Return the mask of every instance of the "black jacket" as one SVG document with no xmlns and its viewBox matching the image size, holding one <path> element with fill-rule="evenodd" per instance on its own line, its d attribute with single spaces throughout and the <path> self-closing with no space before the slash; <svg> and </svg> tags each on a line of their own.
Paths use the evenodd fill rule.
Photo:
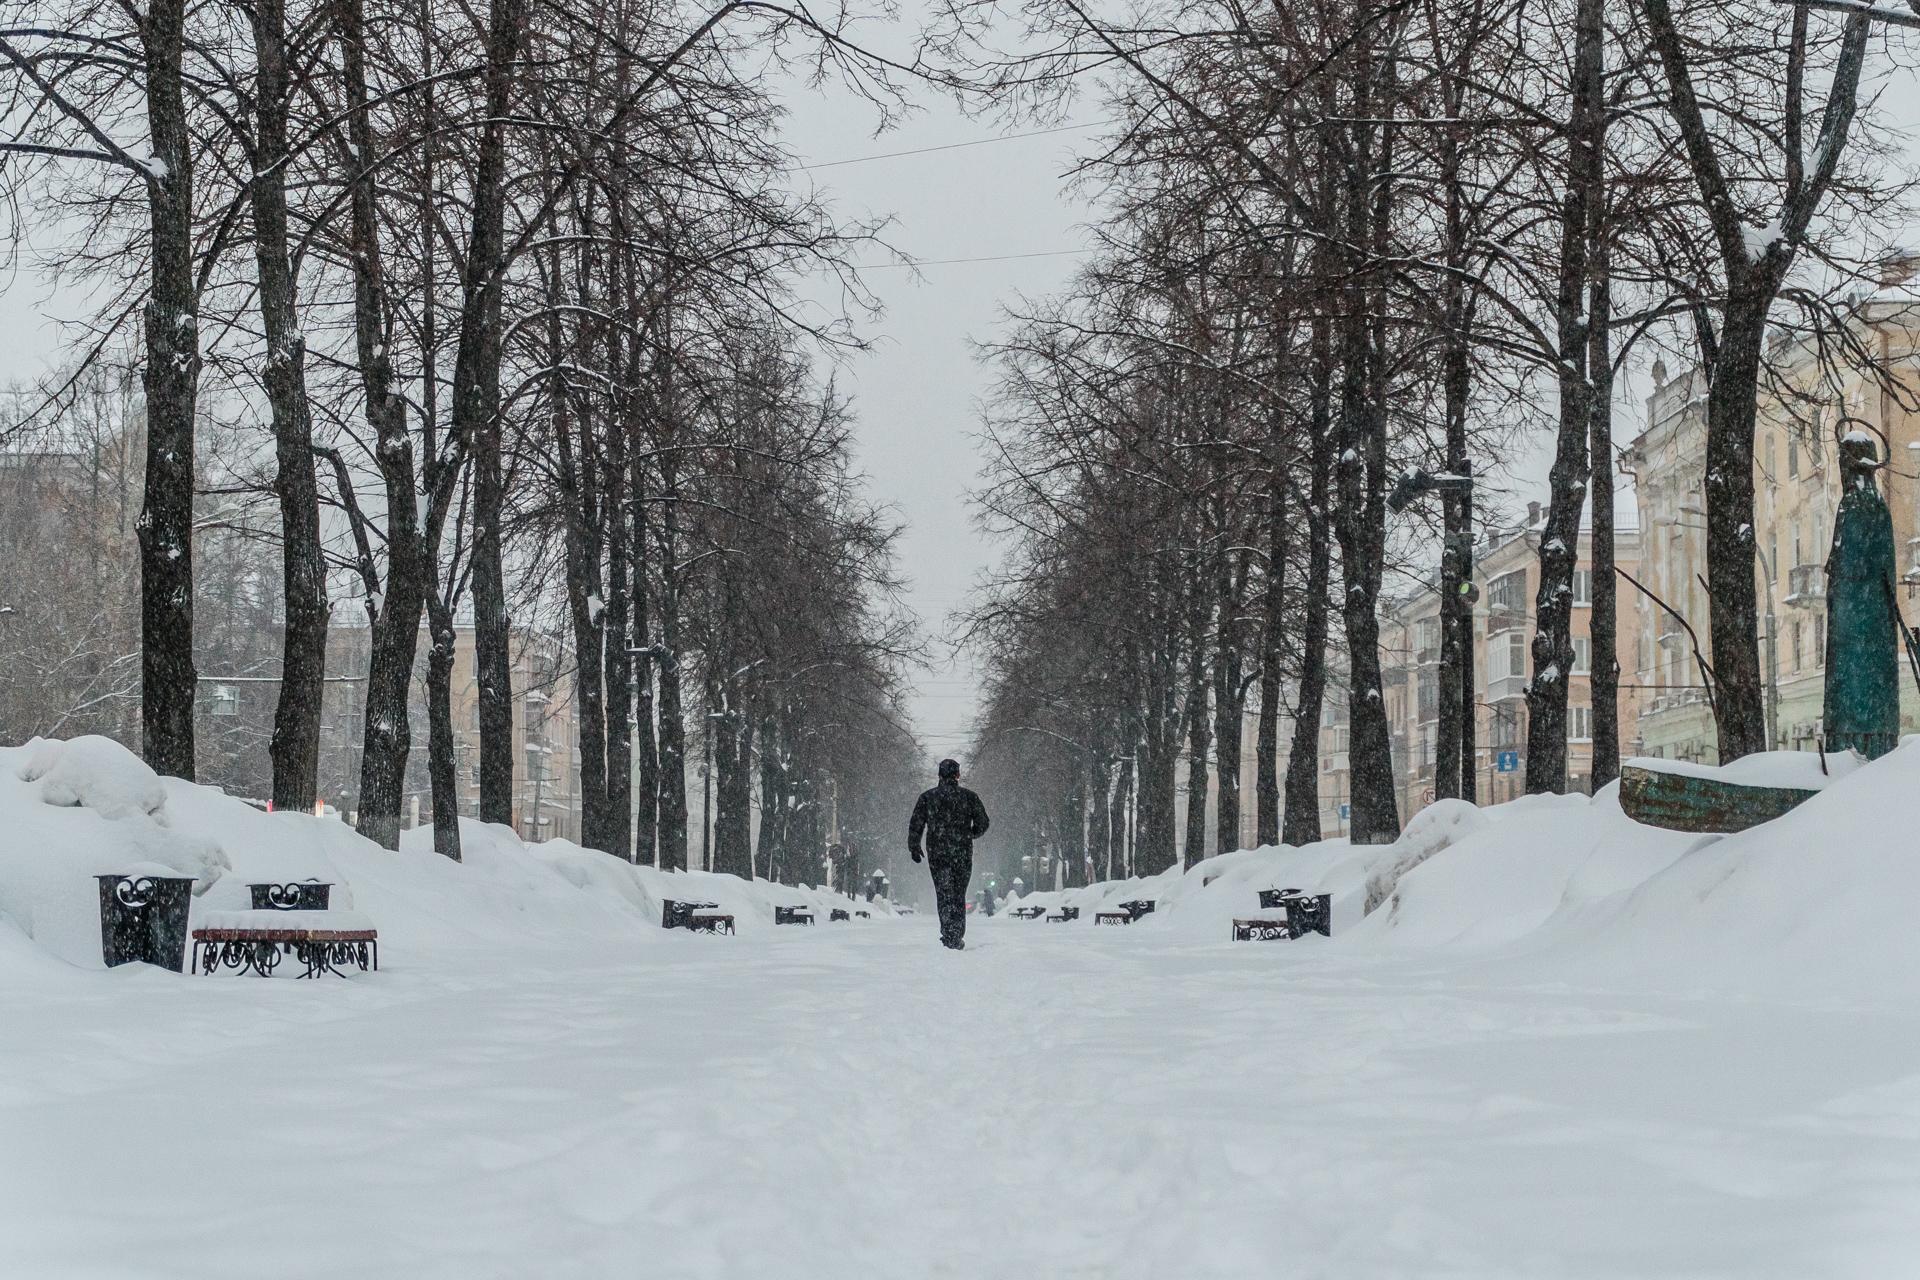
<svg viewBox="0 0 1920 1280">
<path fill-rule="evenodd" d="M 916 854 L 921 851 L 923 833 L 925 837 L 925 852 L 932 857 L 954 857 L 971 853 L 973 840 L 986 833 L 991 822 L 979 796 L 955 782 L 944 782 L 919 796 L 913 811 L 909 828 L 909 850 Z"/>
</svg>

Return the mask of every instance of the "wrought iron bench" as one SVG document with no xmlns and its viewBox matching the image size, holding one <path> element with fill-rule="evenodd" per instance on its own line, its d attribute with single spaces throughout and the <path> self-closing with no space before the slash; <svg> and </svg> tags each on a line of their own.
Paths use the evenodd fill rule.
<svg viewBox="0 0 1920 1280">
<path fill-rule="evenodd" d="M 693 913 L 684 927 L 691 931 L 713 934 L 725 933 L 731 935 L 736 932 L 734 916 L 730 914 L 710 913 Z"/>
<path fill-rule="evenodd" d="M 1037 906 L 1014 908 L 1009 914 L 1016 918 L 1031 920 L 1041 918 L 1046 912 L 1046 908 Z"/>
<path fill-rule="evenodd" d="M 681 928 L 690 930 L 695 913 L 716 908 L 718 903 L 669 900 L 662 902 L 662 928 L 667 929 Z"/>
<path fill-rule="evenodd" d="M 1062 906 L 1058 913 L 1046 916 L 1047 922 L 1064 922 L 1073 921 L 1079 918 L 1080 911 L 1079 907 L 1072 907 Z"/>
<path fill-rule="evenodd" d="M 1308 895 L 1294 891 L 1279 896 L 1276 905 L 1286 910 L 1284 918 L 1266 918 L 1236 919 L 1233 923 L 1233 940 L 1276 940 L 1295 939 L 1314 932 L 1330 937 L 1331 894 Z M 1266 893 L 1280 893 L 1280 891 L 1263 891 L 1263 907 Z"/>
<path fill-rule="evenodd" d="M 844 909 L 838 908 L 832 908 L 830 911 L 830 922 L 850 921 L 852 917 L 850 912 Z"/>
<path fill-rule="evenodd" d="M 1120 908 L 1128 914 L 1131 921 L 1136 921 L 1145 915 L 1150 914 L 1155 910 L 1157 904 L 1156 900 L 1135 900 L 1119 904 Z"/>
<path fill-rule="evenodd" d="M 863 910 L 856 910 L 854 914 L 857 918 L 864 919 L 871 919 L 871 911 Z"/>
<path fill-rule="evenodd" d="M 1127 911 L 1112 911 L 1108 912 L 1097 912 L 1094 917 L 1094 924 L 1099 925 L 1125 925 L 1133 923 L 1136 918 L 1133 914 Z"/>
<path fill-rule="evenodd" d="M 208 975 L 224 967 L 269 976 L 288 956 L 299 960 L 306 970 L 299 977 L 310 978 L 354 967 L 363 972 L 378 969 L 378 936 L 371 923 L 356 913 L 330 910 L 331 883 L 312 880 L 301 882 L 248 884 L 252 910 L 208 913 L 192 932 L 193 970 Z"/>
<path fill-rule="evenodd" d="M 1301 891 L 1295 888 L 1271 888 L 1259 890 L 1259 905 L 1262 910 L 1274 910 L 1284 908 L 1284 898 L 1298 895 Z"/>
<path fill-rule="evenodd" d="M 775 925 L 814 925 L 816 921 L 812 910 L 805 906 L 774 906 Z"/>
</svg>

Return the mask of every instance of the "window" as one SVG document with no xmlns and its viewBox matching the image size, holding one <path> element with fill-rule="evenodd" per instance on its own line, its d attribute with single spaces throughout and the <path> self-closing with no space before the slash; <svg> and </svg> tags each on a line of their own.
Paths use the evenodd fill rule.
<svg viewBox="0 0 1920 1280">
<path fill-rule="evenodd" d="M 1592 600 L 1592 569 L 1577 569 L 1573 571 L 1572 592 L 1572 602 L 1576 605 L 1590 605 Z"/>
<path fill-rule="evenodd" d="M 1416 660 L 1423 663 L 1436 660 L 1440 646 L 1440 620 L 1436 618 L 1424 618 L 1416 621 L 1415 632 Z"/>
<path fill-rule="evenodd" d="M 1568 736 L 1570 741 L 1590 741 L 1592 736 L 1592 710 L 1590 706 L 1569 706 L 1568 721 Z"/>
<path fill-rule="evenodd" d="M 1825 630 L 1826 618 L 1824 613 L 1816 612 L 1813 619 L 1813 648 L 1812 662 L 1818 666 L 1824 666 L 1825 660 Z"/>
<path fill-rule="evenodd" d="M 1574 654 L 1572 674 L 1588 674 L 1591 670 L 1591 641 L 1589 637 L 1575 635 L 1572 639 Z"/>
<path fill-rule="evenodd" d="M 1496 752 L 1516 749 L 1520 746 L 1518 723 L 1518 717 L 1509 714 L 1497 713 L 1493 716 L 1490 726 L 1490 748 Z"/>
<path fill-rule="evenodd" d="M 1764 460 L 1766 477 L 1771 482 L 1776 476 L 1775 436 L 1770 432 L 1764 437 Z"/>
<path fill-rule="evenodd" d="M 1423 722 L 1436 719 L 1438 706 L 1437 672 L 1432 669 L 1420 671 L 1417 682 L 1418 719 Z"/>
<path fill-rule="evenodd" d="M 1802 639 L 1802 623 L 1796 619 L 1791 625 L 1790 670 L 1799 672 L 1801 665 Z"/>
<path fill-rule="evenodd" d="M 216 685 L 211 696 L 211 715 L 218 717 L 237 717 L 239 696 L 236 688 L 230 685 Z"/>
<path fill-rule="evenodd" d="M 1528 668 L 1528 647 L 1525 634 L 1516 632 L 1509 637 L 1508 652 L 1508 664 L 1509 674 L 1524 677 Z"/>
<path fill-rule="evenodd" d="M 1799 449 L 1797 436 L 1793 430 L 1789 428 L 1787 440 L 1787 476 L 1792 477 L 1799 475 Z"/>
<path fill-rule="evenodd" d="M 1517 570 L 1493 580 L 1489 585 L 1488 596 L 1490 611 L 1512 613 L 1524 615 L 1526 611 L 1526 574 L 1524 570 Z"/>
</svg>

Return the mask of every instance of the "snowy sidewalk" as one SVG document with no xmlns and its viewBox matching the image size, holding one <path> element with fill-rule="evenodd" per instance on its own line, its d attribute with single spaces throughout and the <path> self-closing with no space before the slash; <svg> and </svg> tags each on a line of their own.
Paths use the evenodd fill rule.
<svg viewBox="0 0 1920 1280">
<path fill-rule="evenodd" d="M 676 937 L 632 952 L 410 955 L 395 937 L 374 979 L 309 983 L 76 971 L 0 946 L 0 1277 L 896 1277 L 1889 1276 L 1909 1273 L 1920 1238 L 1920 1017 L 1518 988 L 1469 963 L 1361 955 L 1317 945 L 1196 945 L 1147 931 L 976 921 L 973 952 L 942 953 L 925 918 L 722 939 Z"/>
</svg>

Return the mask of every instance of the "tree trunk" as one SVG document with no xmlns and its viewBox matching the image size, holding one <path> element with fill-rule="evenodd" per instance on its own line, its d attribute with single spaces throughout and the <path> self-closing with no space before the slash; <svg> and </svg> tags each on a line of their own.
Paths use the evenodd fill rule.
<svg viewBox="0 0 1920 1280">
<path fill-rule="evenodd" d="M 368 419 L 375 433 L 375 456 L 386 496 L 387 571 L 383 589 L 370 594 L 370 654 L 364 708 L 358 830 L 386 848 L 397 848 L 407 760 L 410 749 L 409 691 L 428 576 L 420 528 L 414 458 L 403 398 L 395 392 L 391 358 L 390 309 L 385 284 L 373 174 L 356 166 L 352 183 L 349 229 L 355 284 L 355 339 Z M 338 17 L 349 112 L 350 164 L 376 153 L 365 67 L 366 30 L 362 0 L 342 0 Z"/>
<path fill-rule="evenodd" d="M 305 340 L 298 321 L 296 287 L 289 256 L 286 187 L 289 82 L 283 0 L 261 0 L 251 9 L 256 55 L 256 147 L 250 195 L 254 224 L 259 306 L 267 351 L 263 377 L 274 428 L 276 463 L 275 490 L 281 516 L 284 626 L 282 673 L 269 752 L 273 768 L 271 800 L 275 809 L 312 812 L 316 802 L 328 611 L 309 403 L 304 374 Z"/>
<path fill-rule="evenodd" d="M 192 781 L 195 776 L 195 701 L 197 677 L 193 654 L 193 502 L 196 484 L 195 417 L 201 360 L 198 344 L 198 301 L 194 269 L 193 168 L 182 81 L 185 16 L 183 0 L 153 0 L 140 27 L 152 159 L 146 180 L 150 223 L 149 300 L 144 314 L 145 358 L 143 373 L 147 435 L 142 513 L 137 524 L 141 571 L 143 758 L 159 773 Z"/>
<path fill-rule="evenodd" d="M 631 561 L 632 645 L 640 658 L 634 669 L 634 738 L 636 746 L 636 777 L 634 859 L 641 865 L 656 865 L 658 850 L 660 779 L 654 714 L 653 671 L 655 663 L 649 615 L 649 591 L 647 541 L 650 534 L 645 503 L 644 462 L 637 456 L 632 462 L 631 522 L 632 552 Z"/>
<path fill-rule="evenodd" d="M 1112 800 L 1113 786 L 1112 767 L 1103 757 L 1096 756 L 1088 760 L 1086 782 L 1088 802 L 1086 855 L 1092 866 L 1083 869 L 1081 883 L 1111 877 L 1112 839 Z"/>
<path fill-rule="evenodd" d="M 625 425 L 616 418 L 606 425 L 607 454 L 601 500 L 606 529 L 608 571 L 603 630 L 604 651 L 603 670 L 606 703 L 605 834 L 608 851 L 625 860 L 634 859 L 632 800 L 633 774 L 633 656 L 629 651 L 629 552 L 626 487 L 628 475 Z"/>
<path fill-rule="evenodd" d="M 1602 0 L 1578 0 L 1575 17 L 1575 62 L 1569 122 L 1566 190 L 1561 207 L 1561 247 L 1556 312 L 1559 348 L 1559 426 L 1555 459 L 1549 473 L 1549 505 L 1541 540 L 1532 659 L 1533 674 L 1526 693 L 1529 714 L 1525 786 L 1528 793 L 1564 792 L 1567 786 L 1569 686 L 1574 654 L 1571 636 L 1572 590 L 1578 555 L 1580 514 L 1587 495 L 1592 395 L 1587 307 L 1593 233 L 1598 223 L 1595 206 L 1604 196 L 1599 140 L 1603 113 Z"/>
<path fill-rule="evenodd" d="M 480 814 L 482 821 L 512 824 L 514 775 L 510 621 L 507 610 L 501 522 L 504 516 L 503 430 L 500 418 L 501 299 L 505 262 L 504 232 L 506 152 L 505 133 L 514 69 L 525 23 L 525 0 L 494 0 L 491 11 L 486 74 L 486 126 L 482 133 L 471 199 L 471 227 L 462 280 L 462 304 L 453 384 L 452 429 L 457 439 L 471 442 L 474 472 L 472 572 L 480 739 Z"/>
<path fill-rule="evenodd" d="M 725 710 L 708 718 L 708 732 L 714 735 L 713 772 L 715 802 L 712 871 L 752 879 L 754 871 L 750 839 L 751 812 L 753 717 L 733 708 L 729 700 Z"/>
<path fill-rule="evenodd" d="M 452 609 L 438 594 L 430 594 L 426 604 L 430 633 L 427 674 L 428 712 L 428 766 L 434 846 L 436 852 L 458 862 L 462 857 L 456 751 L 452 711 L 451 682 L 455 662 L 456 640 Z"/>
<path fill-rule="evenodd" d="M 552 420 L 555 437 L 564 533 L 565 584 L 575 655 L 575 707 L 580 763 L 578 773 L 582 805 L 581 843 L 588 848 L 611 852 L 607 838 L 606 767 L 607 718 L 602 698 L 603 614 L 600 573 L 601 509 L 597 488 L 598 466 L 593 454 L 592 431 L 583 418 L 576 439 L 572 398 L 562 379 L 553 380 Z M 555 261 L 553 278 L 556 309 L 549 323 L 553 362 L 567 361 L 558 309 L 559 263 Z"/>
<path fill-rule="evenodd" d="M 1187 726 L 1187 804 L 1183 851 L 1183 866 L 1192 867 L 1206 856 L 1208 781 L 1208 746 L 1210 734 L 1206 671 L 1203 657 L 1197 650 L 1192 658 L 1193 677 L 1188 689 Z"/>
<path fill-rule="evenodd" d="M 1241 657 L 1235 643 L 1235 622 L 1239 609 L 1240 586 L 1245 574 L 1233 572 L 1225 553 L 1221 553 L 1217 587 L 1219 616 L 1213 674 L 1214 740 L 1215 773 L 1218 798 L 1216 813 L 1216 851 L 1223 854 L 1240 848 L 1241 807 L 1240 802 L 1241 747 L 1243 707 Z M 1222 513 L 1222 535 L 1225 531 L 1223 508 Z"/>
<path fill-rule="evenodd" d="M 1282 674 L 1281 651 L 1286 619 L 1285 575 L 1288 546 L 1285 528 L 1288 512 L 1285 490 L 1286 478 L 1277 456 L 1273 461 L 1275 472 L 1269 487 L 1268 532 L 1269 536 L 1260 668 L 1260 706 L 1256 748 L 1256 844 L 1261 847 L 1278 845 L 1280 830 L 1280 788 L 1278 750 L 1278 733 Z"/>
<path fill-rule="evenodd" d="M 679 595 L 675 562 L 678 544 L 675 505 L 677 499 L 669 463 L 662 523 L 661 651 L 657 664 L 659 683 L 659 746 L 658 831 L 660 862 L 662 868 L 684 870 L 688 864 L 688 812 L 686 791 L 685 730 L 679 643 Z"/>
<path fill-rule="evenodd" d="M 1131 872 L 1131 835 L 1128 825 L 1128 814 L 1134 800 L 1135 760 L 1124 759 L 1119 762 L 1118 771 L 1113 783 L 1109 803 L 1109 825 L 1110 837 L 1107 874 L 1109 880 L 1125 879 Z"/>
<path fill-rule="evenodd" d="M 1770 292 L 1763 298 L 1736 294 L 1727 299 L 1708 395 L 1706 457 L 1707 583 L 1719 759 L 1723 763 L 1766 749 L 1764 690 L 1759 657 L 1753 514 L 1753 438 L 1756 422 L 1756 397 Z"/>
<path fill-rule="evenodd" d="M 1187 774 L 1186 781 L 1187 803 L 1183 848 L 1183 866 L 1192 867 L 1205 857 L 1206 849 L 1210 716 L 1208 693 L 1209 679 L 1206 639 L 1207 597 L 1202 588 L 1198 572 L 1188 585 L 1187 686 L 1185 693 Z"/>
<path fill-rule="evenodd" d="M 1298 847 L 1322 839 L 1319 786 L 1321 727 L 1325 698 L 1331 564 L 1329 505 L 1334 455 L 1331 416 L 1331 337 L 1328 319 L 1316 318 L 1313 327 L 1312 383 L 1309 394 L 1310 472 L 1306 524 L 1308 551 L 1307 579 L 1302 599 L 1300 673 L 1285 787 L 1284 843 Z"/>
<path fill-rule="evenodd" d="M 1618 695 L 1620 670 L 1617 655 L 1617 582 L 1615 564 L 1614 480 L 1611 409 L 1612 381 L 1610 258 L 1604 241 L 1597 240 L 1589 306 L 1590 318 L 1588 367 L 1591 386 L 1589 439 L 1592 505 L 1591 528 L 1591 577 L 1589 621 L 1592 755 L 1591 790 L 1596 791 L 1618 778 L 1621 752 Z"/>
</svg>

